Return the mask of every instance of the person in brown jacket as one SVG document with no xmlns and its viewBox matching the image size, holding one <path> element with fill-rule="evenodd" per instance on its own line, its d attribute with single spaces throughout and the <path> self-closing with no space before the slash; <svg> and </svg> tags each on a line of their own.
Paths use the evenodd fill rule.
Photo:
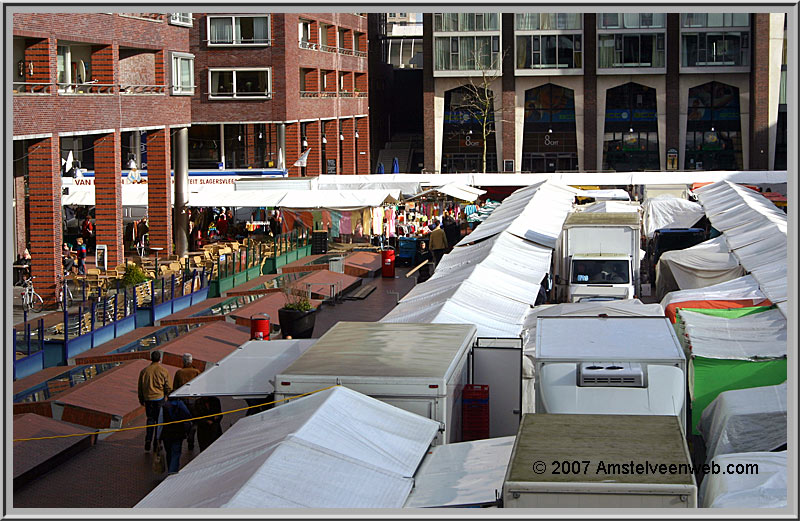
<svg viewBox="0 0 800 521">
<path fill-rule="evenodd" d="M 160 351 L 155 350 L 151 352 L 151 364 L 145 368 L 140 373 L 138 383 L 138 395 L 139 403 L 145 407 L 147 422 L 145 445 L 145 451 L 149 451 L 154 434 L 156 428 L 149 426 L 157 424 L 160 410 L 171 390 L 169 382 L 169 373 L 160 363 L 162 355 Z"/>
<path fill-rule="evenodd" d="M 433 221 L 435 228 L 430 234 L 429 239 L 429 248 L 433 255 L 435 264 L 437 266 L 448 246 L 448 241 L 444 230 L 439 224 L 438 220 Z"/>
<path fill-rule="evenodd" d="M 200 371 L 192 366 L 193 358 L 190 353 L 183 353 L 183 367 L 174 374 L 173 389 L 176 390 L 200 374 Z M 190 452 L 194 449 L 194 442 L 196 430 L 196 424 L 192 422 L 187 433 L 187 447 Z M 182 398 L 183 401 L 189 411 L 193 414 L 194 398 Z"/>
</svg>

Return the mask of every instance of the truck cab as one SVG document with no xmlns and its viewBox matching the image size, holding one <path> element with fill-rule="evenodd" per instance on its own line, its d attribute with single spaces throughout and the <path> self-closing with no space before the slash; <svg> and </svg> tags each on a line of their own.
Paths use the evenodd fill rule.
<svg viewBox="0 0 800 521">
<path fill-rule="evenodd" d="M 570 272 L 568 296 L 570 302 L 579 302 L 586 299 L 597 298 L 629 299 L 634 298 L 634 274 L 630 255 L 612 254 L 576 254 L 570 258 Z"/>
</svg>

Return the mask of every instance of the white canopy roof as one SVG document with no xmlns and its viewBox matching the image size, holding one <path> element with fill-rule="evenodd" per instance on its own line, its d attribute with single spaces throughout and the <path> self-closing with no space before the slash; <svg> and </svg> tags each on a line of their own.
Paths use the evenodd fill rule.
<svg viewBox="0 0 800 521">
<path fill-rule="evenodd" d="M 293 339 L 289 340 L 248 341 L 186 384 L 173 392 L 170 396 L 177 397 L 213 396 L 264 397 L 274 391 L 273 382 L 276 375 L 288 367 L 315 343 L 317 339 Z"/>
<path fill-rule="evenodd" d="M 70 205 L 95 206 L 95 189 L 94 185 L 69 185 L 69 194 L 62 196 L 62 205 Z M 146 184 L 121 184 L 122 206 L 148 206 L 148 190 Z M 174 203 L 174 192 L 171 193 Z"/>
<path fill-rule="evenodd" d="M 216 206 L 245 207 L 277 206 L 283 198 L 287 192 L 279 190 L 245 190 L 223 191 L 204 190 L 199 192 L 189 194 L 188 206 L 197 207 L 211 207 Z"/>
<path fill-rule="evenodd" d="M 581 189 L 578 194 L 580 196 L 593 198 L 597 201 L 630 201 L 630 195 L 625 189 L 593 189 L 585 190 Z"/>
<path fill-rule="evenodd" d="M 665 311 L 669 304 L 695 300 L 746 300 L 761 301 L 767 298 L 759 288 L 758 284 L 754 278 L 750 275 L 706 287 L 694 289 L 690 289 L 670 292 L 663 298 L 660 304 Z"/>
<path fill-rule="evenodd" d="M 708 462 L 723 454 L 760 451 L 771 451 L 787 443 L 787 386 L 785 382 L 776 386 L 768 386 L 726 391 L 719 394 L 703 411 L 698 427 L 705 441 L 707 458 Z"/>
<path fill-rule="evenodd" d="M 457 183 L 449 183 L 445 185 L 423 191 L 409 198 L 410 199 L 414 199 L 426 195 L 437 192 L 460 200 L 472 202 L 476 200 L 487 191 L 470 186 Z"/>
<path fill-rule="evenodd" d="M 645 200 L 642 206 L 643 210 L 643 221 L 644 233 L 648 238 L 653 236 L 655 230 L 663 228 L 689 228 L 704 216 L 703 207 L 698 203 L 676 197 L 670 194 L 664 194 Z"/>
<path fill-rule="evenodd" d="M 770 201 L 760 194 L 750 189 L 725 181 L 704 186 L 695 191 L 712 225 L 723 233 L 730 248 L 744 269 L 750 272 L 759 284 L 761 289 L 774 304 L 787 300 L 786 286 L 787 282 L 785 275 L 788 258 L 787 239 L 787 216 Z"/>
<path fill-rule="evenodd" d="M 677 314 L 683 323 L 683 328 L 693 355 L 708 358 L 750 360 L 755 357 L 764 358 L 775 358 L 787 356 L 787 321 L 779 309 L 773 309 L 732 319 L 704 314 L 686 309 L 680 309 Z"/>
<path fill-rule="evenodd" d="M 514 443 L 515 436 L 504 437 L 449 444 L 431 447 L 416 473 L 414 486 L 405 504 L 405 508 L 462 507 L 496 503 L 496 492 L 502 491 L 503 482 Z"/>
<path fill-rule="evenodd" d="M 575 210 L 586 212 L 603 213 L 613 213 L 626 212 L 637 213 L 642 209 L 638 203 L 622 201 L 600 201 L 579 207 Z"/>
<path fill-rule="evenodd" d="M 412 486 L 412 476 L 438 430 L 438 422 L 413 414 L 343 387 L 338 387 L 295 400 L 258 414 L 240 419 L 213 444 L 197 456 L 177 474 L 169 477 L 137 504 L 135 508 L 402 508 Z"/>
<path fill-rule="evenodd" d="M 787 452 L 752 452 L 721 455 L 714 460 L 723 470 L 728 464 L 738 465 L 756 464 L 758 469 L 758 473 L 743 474 L 731 473 L 707 474 L 701 485 L 698 497 L 700 506 L 704 508 L 728 508 L 732 509 L 769 508 L 785 508 L 787 504 Z"/>
<path fill-rule="evenodd" d="M 744 275 L 744 270 L 736 258 L 729 250 L 724 237 L 719 236 L 686 249 L 667 251 L 662 254 L 656 266 L 656 296 L 661 297 L 676 289 L 690 289 L 710 286 L 738 278 Z"/>
<path fill-rule="evenodd" d="M 289 209 L 304 210 L 321 208 L 345 211 L 366 208 L 378 207 L 386 203 L 397 203 L 401 197 L 399 188 L 394 190 L 299 190 L 287 191 L 285 195 L 276 206 Z"/>
</svg>

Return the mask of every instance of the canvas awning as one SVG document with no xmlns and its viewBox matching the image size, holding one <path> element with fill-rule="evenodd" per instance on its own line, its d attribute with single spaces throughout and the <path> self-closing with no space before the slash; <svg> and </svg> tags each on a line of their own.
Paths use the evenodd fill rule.
<svg viewBox="0 0 800 521">
<path fill-rule="evenodd" d="M 486 193 L 486 191 L 475 187 L 458 183 L 449 183 L 442 186 L 426 190 L 415 195 L 408 199 L 411 200 L 429 195 L 433 195 L 440 194 L 464 201 L 474 202 L 476 200 L 482 195 Z"/>
<path fill-rule="evenodd" d="M 667 316 L 674 315 L 676 307 L 693 307 L 691 306 L 680 306 L 682 302 L 697 301 L 737 301 L 745 305 L 756 305 L 767 299 L 754 278 L 750 274 L 739 278 L 706 287 L 669 292 L 659 303 Z"/>
<path fill-rule="evenodd" d="M 614 213 L 625 212 L 638 213 L 641 209 L 640 205 L 637 203 L 618 201 L 599 201 L 601 202 L 592 203 L 580 208 L 580 211 L 586 212 L 607 213 Z"/>
<path fill-rule="evenodd" d="M 685 309 L 677 312 L 686 336 L 678 334 L 679 338 L 684 337 L 690 348 L 692 355 L 707 358 L 735 360 L 753 360 L 785 357 L 787 352 L 787 321 L 778 308 L 737 318 L 723 318 Z"/>
<path fill-rule="evenodd" d="M 491 505 L 497 503 L 497 494 L 501 492 L 508 464 L 514 444 L 515 436 L 503 437 L 448 444 L 431 447 L 414 477 L 414 486 L 404 506 L 408 508 L 466 507 Z"/>
<path fill-rule="evenodd" d="M 223 396 L 246 398 L 265 397 L 274 391 L 273 382 L 276 375 L 288 367 L 315 343 L 317 339 L 290 339 L 292 340 L 250 341 L 245 343 L 215 364 L 172 393 L 172 397 Z"/>
<path fill-rule="evenodd" d="M 276 206 L 292 210 L 302 210 L 327 209 L 343 211 L 358 210 L 358 209 L 379 207 L 385 204 L 397 203 L 401 199 L 400 190 L 297 190 L 287 191 L 285 195 Z"/>
<path fill-rule="evenodd" d="M 280 405 L 264 412 L 238 420 L 220 438 L 198 455 L 175 475 L 169 476 L 134 507 L 142 508 L 398 508 L 403 506 L 413 484 L 413 475 L 439 429 L 439 423 L 379 401 L 343 387 L 336 387 Z"/>
<path fill-rule="evenodd" d="M 738 278 L 744 275 L 744 270 L 736 258 L 729 250 L 724 237 L 719 236 L 686 249 L 667 251 L 662 254 L 656 266 L 656 298 L 663 298 L 669 291 L 699 288 L 710 286 Z"/>
<path fill-rule="evenodd" d="M 707 463 L 722 454 L 761 451 L 772 451 L 787 443 L 787 386 L 785 382 L 779 385 L 726 391 L 719 394 L 703 412 L 698 427 L 705 441 L 707 458 Z"/>
<path fill-rule="evenodd" d="M 758 473 L 741 473 L 725 472 L 707 474 L 701 485 L 698 497 L 698 503 L 703 508 L 751 509 L 756 508 L 787 508 L 787 452 L 750 452 L 721 455 L 714 461 L 724 469 L 730 464 L 736 465 L 757 465 Z"/>
<path fill-rule="evenodd" d="M 594 198 L 597 201 L 630 201 L 630 195 L 625 189 L 581 189 L 577 194 L 578 196 Z"/>
<path fill-rule="evenodd" d="M 643 226 L 645 235 L 649 238 L 653 236 L 655 230 L 666 228 L 689 228 L 704 216 L 703 207 L 698 203 L 676 197 L 670 194 L 664 194 L 645 200 L 642 206 L 643 210 Z"/>
</svg>

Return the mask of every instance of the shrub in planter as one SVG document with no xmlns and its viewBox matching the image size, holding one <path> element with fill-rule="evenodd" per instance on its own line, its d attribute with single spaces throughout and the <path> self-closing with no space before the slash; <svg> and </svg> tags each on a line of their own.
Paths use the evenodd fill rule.
<svg viewBox="0 0 800 521">
<path fill-rule="evenodd" d="M 120 284 L 121 287 L 133 286 L 150 280 L 142 269 L 138 266 L 134 264 L 127 264 L 124 276 L 122 278 Z"/>
<path fill-rule="evenodd" d="M 315 313 L 316 309 L 311 307 L 309 299 L 293 286 L 285 286 L 282 291 L 286 296 L 287 302 L 284 306 L 278 310 L 278 315 L 281 332 L 283 338 L 312 338 L 315 321 Z"/>
</svg>

